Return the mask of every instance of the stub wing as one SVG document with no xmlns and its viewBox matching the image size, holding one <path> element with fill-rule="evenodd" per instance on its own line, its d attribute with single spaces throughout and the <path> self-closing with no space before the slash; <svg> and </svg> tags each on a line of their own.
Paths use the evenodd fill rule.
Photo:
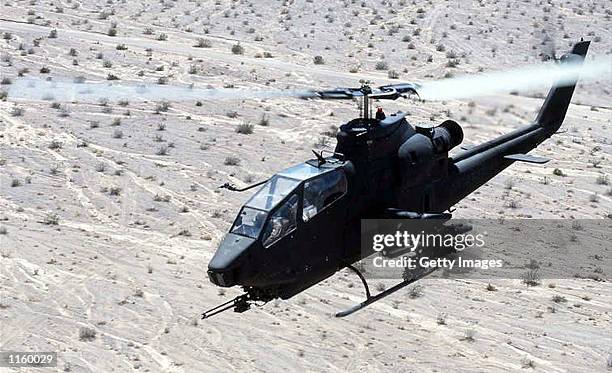
<svg viewBox="0 0 612 373">
<path fill-rule="evenodd" d="M 529 163 L 542 164 L 546 163 L 550 160 L 549 159 L 541 157 L 537 157 L 532 155 L 526 154 L 510 154 L 512 155 L 507 155 L 503 157 L 506 159 L 524 162 Z"/>
</svg>

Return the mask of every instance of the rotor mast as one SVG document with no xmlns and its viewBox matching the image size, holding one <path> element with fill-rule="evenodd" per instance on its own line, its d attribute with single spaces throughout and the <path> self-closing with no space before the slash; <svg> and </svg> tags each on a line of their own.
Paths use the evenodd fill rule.
<svg viewBox="0 0 612 373">
<path fill-rule="evenodd" d="M 369 106 L 370 108 L 369 96 L 372 92 L 372 90 L 370 86 L 368 81 L 362 83 L 360 90 L 362 92 L 363 96 L 363 106 L 362 104 L 363 110 L 363 119 L 369 119 L 370 115 Z"/>
</svg>

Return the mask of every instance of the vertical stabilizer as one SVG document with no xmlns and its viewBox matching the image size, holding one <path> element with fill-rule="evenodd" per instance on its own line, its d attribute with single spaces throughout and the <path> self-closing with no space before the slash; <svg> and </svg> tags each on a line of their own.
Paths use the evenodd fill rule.
<svg viewBox="0 0 612 373">
<path fill-rule="evenodd" d="M 536 119 L 536 123 L 544 127 L 551 127 L 556 130 L 560 127 L 565 117 L 568 108 L 576 85 L 577 81 L 570 85 L 561 85 L 555 84 L 551 89 Z M 573 64 L 580 64 L 583 62 L 588 50 L 590 41 L 582 41 L 574 45 L 571 53 L 563 56 L 560 62 L 562 64 L 572 63 Z"/>
</svg>

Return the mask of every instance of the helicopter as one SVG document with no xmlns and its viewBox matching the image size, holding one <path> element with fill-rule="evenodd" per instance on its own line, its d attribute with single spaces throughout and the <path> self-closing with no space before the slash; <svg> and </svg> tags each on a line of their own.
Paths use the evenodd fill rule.
<svg viewBox="0 0 612 373">
<path fill-rule="evenodd" d="M 570 52 L 555 60 L 554 64 L 514 69 L 509 71 L 372 87 L 367 80 L 360 87 L 323 90 L 258 90 L 188 86 L 154 85 L 88 81 L 78 76 L 72 82 L 53 79 L 20 78 L 8 90 L 8 99 L 38 101 L 93 102 L 112 100 L 174 101 L 240 99 L 292 98 L 359 101 L 360 116 L 340 126 L 334 151 L 328 156 L 313 150 L 314 158 L 281 171 L 269 178 L 242 188 L 226 183 L 220 187 L 240 193 L 259 187 L 242 207 L 208 265 L 207 274 L 211 283 L 220 287 L 242 287 L 244 293 L 201 314 L 203 319 L 231 309 L 240 313 L 275 299 L 289 299 L 346 268 L 356 273 L 364 286 L 366 299 L 350 308 L 337 313 L 338 318 L 350 315 L 428 275 L 430 271 L 402 277 L 403 281 L 373 296 L 358 263 L 370 254 L 361 248 L 361 222 L 367 219 L 393 219 L 397 221 L 427 222 L 436 229 L 452 218 L 453 206 L 515 162 L 542 164 L 549 159 L 527 154 L 557 132 L 562 125 L 579 77 L 583 81 L 611 79 L 612 60 L 606 57 L 583 65 L 590 43 L 581 39 Z M 463 145 L 464 134 L 460 124 L 449 119 L 434 127 L 410 124 L 402 112 L 372 115 L 372 102 L 416 97 L 421 101 L 459 99 L 546 86 L 555 81 L 534 121 L 513 131 L 477 145 Z M 448 253 L 442 251 L 434 254 L 439 257 Z"/>
<path fill-rule="evenodd" d="M 577 77 L 571 82 L 556 82 L 550 90 L 533 123 L 475 146 L 463 147 L 461 152 L 449 157 L 449 152 L 463 143 L 464 135 L 461 126 L 453 120 L 446 120 L 436 127 L 413 126 L 407 121 L 405 113 L 397 112 L 382 118 L 371 114 L 371 100 L 391 100 L 419 94 L 421 86 L 413 82 L 371 88 L 368 83 L 356 88 L 342 88 L 311 92 L 308 98 L 339 100 L 359 99 L 362 103 L 360 117 L 349 121 L 338 128 L 336 147 L 330 157 L 314 151 L 314 158 L 281 171 L 268 179 L 243 188 L 227 183 L 222 188 L 240 192 L 259 187 L 241 209 L 208 265 L 207 275 L 213 284 L 222 287 L 242 286 L 245 293 L 203 313 L 204 319 L 230 309 L 240 313 L 247 311 L 250 307 L 276 299 L 287 300 L 346 268 L 356 272 L 365 287 L 366 300 L 336 314 L 339 318 L 349 315 L 389 295 L 427 275 L 407 279 L 373 296 L 366 280 L 354 264 L 364 258 L 360 246 L 360 223 L 362 219 L 451 219 L 454 205 L 515 162 L 546 163 L 548 159 L 527 154 L 533 149 L 556 133 L 564 121 L 577 81 Z M 558 63 L 582 64 L 589 47 L 589 41 L 580 41 Z"/>
</svg>

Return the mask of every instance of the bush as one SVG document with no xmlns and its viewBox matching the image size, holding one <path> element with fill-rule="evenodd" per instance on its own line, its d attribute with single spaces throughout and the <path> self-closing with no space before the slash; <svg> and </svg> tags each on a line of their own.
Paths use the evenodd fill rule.
<svg viewBox="0 0 612 373">
<path fill-rule="evenodd" d="M 254 132 L 254 128 L 253 124 L 249 123 L 241 123 L 243 124 L 239 124 L 236 128 L 236 132 L 240 134 L 247 134 L 245 135 L 251 134 Z"/>
<path fill-rule="evenodd" d="M 240 55 L 244 54 L 244 49 L 240 44 L 239 42 L 231 47 L 231 52 L 236 55 Z"/>
<path fill-rule="evenodd" d="M 534 361 L 526 357 L 521 360 L 522 368 L 526 369 L 527 368 L 535 368 L 535 366 L 536 366 Z"/>
<path fill-rule="evenodd" d="M 457 67 L 460 63 L 459 59 L 449 59 L 446 64 L 446 67 L 453 68 Z"/>
<path fill-rule="evenodd" d="M 563 296 L 559 295 L 555 295 L 552 297 L 552 301 L 556 303 L 563 303 L 567 302 L 567 299 Z"/>
<path fill-rule="evenodd" d="M 454 59 L 458 58 L 458 56 L 456 52 L 451 50 L 446 53 L 446 58 L 450 59 Z"/>
<path fill-rule="evenodd" d="M 539 269 L 537 268 L 532 268 L 523 274 L 522 277 L 523 283 L 524 283 L 529 286 L 536 286 L 540 284 L 540 278 Z"/>
<path fill-rule="evenodd" d="M 121 193 L 122 189 L 119 187 L 114 186 L 109 188 L 109 194 L 112 196 L 119 196 Z"/>
<path fill-rule="evenodd" d="M 609 183 L 609 179 L 608 175 L 598 175 L 596 182 L 599 185 L 608 185 Z"/>
<path fill-rule="evenodd" d="M 375 66 L 375 69 L 380 71 L 381 70 L 387 70 L 388 68 L 388 63 L 385 61 L 378 61 Z"/>
<path fill-rule="evenodd" d="M 13 108 L 11 111 L 11 116 L 18 117 L 22 116 L 24 114 L 25 110 L 22 108 L 17 107 L 13 107 Z"/>
<path fill-rule="evenodd" d="M 437 316 L 437 324 L 442 325 L 446 325 L 446 314 L 442 313 Z"/>
<path fill-rule="evenodd" d="M 260 120 L 259 119 L 258 125 L 264 126 L 268 126 L 269 124 L 269 117 L 265 114 L 263 114 Z"/>
<path fill-rule="evenodd" d="M 168 111 L 170 107 L 170 103 L 165 101 L 164 101 L 156 105 L 156 107 L 155 112 L 159 114 L 161 112 L 166 112 Z"/>
<path fill-rule="evenodd" d="M 171 196 L 167 195 L 162 196 L 158 194 L 156 194 L 153 199 L 154 201 L 159 202 L 170 202 L 171 198 Z"/>
<path fill-rule="evenodd" d="M 389 70 L 388 73 L 388 78 L 391 79 L 399 79 L 400 75 L 396 70 Z"/>
<path fill-rule="evenodd" d="M 43 224 L 48 225 L 57 225 L 59 224 L 60 216 L 55 213 L 49 212 L 51 213 L 46 214 L 42 222 Z"/>
<path fill-rule="evenodd" d="M 409 298 L 413 299 L 421 297 L 423 294 L 423 289 L 422 285 L 418 285 L 418 284 L 409 289 L 409 290 L 408 294 Z"/>
<path fill-rule="evenodd" d="M 224 161 L 224 165 L 232 166 L 236 166 L 240 164 L 240 160 L 238 157 L 232 156 L 227 156 Z"/>
<path fill-rule="evenodd" d="M 52 140 L 48 147 L 53 150 L 61 149 L 63 145 L 63 143 L 58 140 Z"/>
<path fill-rule="evenodd" d="M 79 339 L 82 341 L 91 341 L 95 339 L 97 333 L 95 329 L 88 327 L 80 327 L 79 330 Z"/>
<path fill-rule="evenodd" d="M 163 145 L 156 151 L 156 155 L 158 155 L 163 156 L 168 155 L 168 147 L 164 145 Z"/>
<path fill-rule="evenodd" d="M 319 55 L 318 55 L 313 58 L 313 63 L 316 65 L 323 65 L 325 62 L 323 57 Z"/>
<path fill-rule="evenodd" d="M 199 38 L 198 38 L 194 47 L 201 48 L 210 48 L 212 47 L 212 43 L 209 39 Z"/>
<path fill-rule="evenodd" d="M 553 174 L 556 176 L 565 176 L 565 175 L 561 169 L 557 168 L 556 167 L 553 171 Z"/>
<path fill-rule="evenodd" d="M 464 333 L 464 337 L 463 340 L 470 342 L 474 342 L 475 340 L 476 331 L 475 330 L 470 328 L 471 329 L 466 329 Z"/>
</svg>

